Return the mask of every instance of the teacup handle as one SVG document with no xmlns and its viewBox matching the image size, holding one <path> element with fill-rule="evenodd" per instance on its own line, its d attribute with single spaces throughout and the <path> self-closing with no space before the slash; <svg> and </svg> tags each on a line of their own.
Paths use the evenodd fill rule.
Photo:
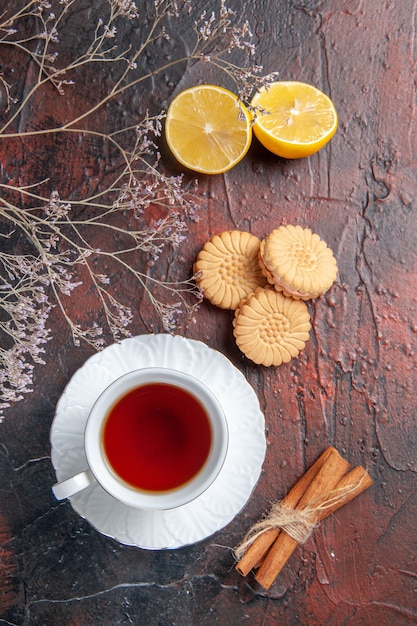
<svg viewBox="0 0 417 626">
<path fill-rule="evenodd" d="M 67 498 L 79 492 L 95 482 L 95 479 L 89 468 L 67 479 L 53 485 L 52 490 L 56 498 L 60 500 Z"/>
</svg>

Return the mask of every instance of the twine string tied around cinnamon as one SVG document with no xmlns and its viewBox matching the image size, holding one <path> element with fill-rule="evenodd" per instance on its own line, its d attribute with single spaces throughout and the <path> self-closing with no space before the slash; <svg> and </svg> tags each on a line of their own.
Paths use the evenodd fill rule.
<svg viewBox="0 0 417 626">
<path fill-rule="evenodd" d="M 277 502 L 271 508 L 270 512 L 262 519 L 253 525 L 239 545 L 235 548 L 234 552 L 236 560 L 239 560 L 247 550 L 257 539 L 261 535 L 267 531 L 273 529 L 279 529 L 284 531 L 299 543 L 305 543 L 310 536 L 316 523 L 311 521 L 311 512 L 303 510 L 292 509 L 281 502 Z"/>
</svg>

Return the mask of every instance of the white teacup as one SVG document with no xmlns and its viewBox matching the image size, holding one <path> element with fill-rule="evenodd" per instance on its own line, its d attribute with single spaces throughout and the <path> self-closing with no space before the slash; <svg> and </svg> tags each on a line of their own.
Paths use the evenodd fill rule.
<svg viewBox="0 0 417 626">
<path fill-rule="evenodd" d="M 220 471 L 226 457 L 228 446 L 228 431 L 227 422 L 221 406 L 216 398 L 204 384 L 190 375 L 173 369 L 152 367 L 132 371 L 115 380 L 99 397 L 93 406 L 87 420 L 84 436 L 84 443 L 88 466 L 85 470 L 53 486 L 53 492 L 58 500 L 66 498 L 97 482 L 112 496 L 126 505 L 142 509 L 165 510 L 184 505 L 201 495 L 213 482 Z"/>
</svg>

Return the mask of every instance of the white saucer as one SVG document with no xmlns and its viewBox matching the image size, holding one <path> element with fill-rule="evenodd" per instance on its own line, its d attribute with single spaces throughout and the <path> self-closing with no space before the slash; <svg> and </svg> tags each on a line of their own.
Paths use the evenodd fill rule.
<svg viewBox="0 0 417 626">
<path fill-rule="evenodd" d="M 266 451 L 264 419 L 256 394 L 240 371 L 236 369 L 226 357 L 198 341 L 166 334 L 137 336 L 112 345 L 94 355 L 74 374 L 59 400 L 51 430 L 51 458 L 59 482 L 87 467 L 83 441 L 85 423 L 91 407 L 98 396 L 111 382 L 126 372 L 143 367 L 154 366 L 175 368 L 191 374 L 206 384 L 218 398 L 226 415 L 229 429 L 229 449 L 222 469 L 216 480 L 205 493 L 192 502 L 179 508 L 161 512 L 138 510 L 119 503 L 96 483 L 70 498 L 73 509 L 100 532 L 122 543 L 148 549 L 161 549 L 176 548 L 200 541 L 227 525 L 246 504 L 259 478 Z"/>
</svg>

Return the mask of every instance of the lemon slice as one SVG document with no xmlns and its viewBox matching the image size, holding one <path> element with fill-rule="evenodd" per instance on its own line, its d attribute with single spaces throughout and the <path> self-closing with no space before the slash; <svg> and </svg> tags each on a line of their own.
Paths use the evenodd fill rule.
<svg viewBox="0 0 417 626">
<path fill-rule="evenodd" d="M 168 108 L 165 127 L 165 133 L 168 146 L 178 161 L 185 167 L 197 172 L 207 174 L 219 174 L 227 171 L 237 164 L 245 155 L 249 148 L 252 138 L 251 117 L 248 111 L 233 93 L 221 87 L 212 85 L 200 85 L 183 90 L 173 99 Z"/>
<path fill-rule="evenodd" d="M 334 105 L 329 97 L 313 86 L 308 84 L 294 81 L 282 81 L 273 83 L 266 88 L 264 86 L 253 98 L 250 105 L 259 109 L 253 128 L 256 137 L 268 150 L 284 158 L 292 159 L 310 156 L 322 148 L 333 136 L 338 126 L 338 118 Z"/>
</svg>

